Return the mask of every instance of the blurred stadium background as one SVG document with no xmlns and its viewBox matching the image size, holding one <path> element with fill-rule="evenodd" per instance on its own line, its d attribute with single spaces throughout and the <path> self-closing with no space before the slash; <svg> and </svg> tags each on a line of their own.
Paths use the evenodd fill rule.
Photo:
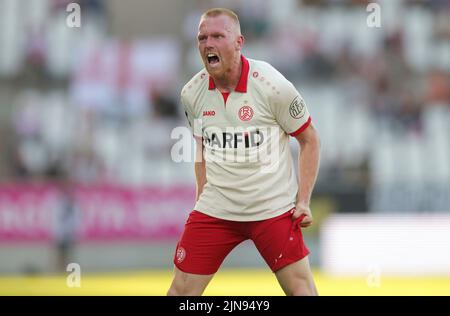
<svg viewBox="0 0 450 316">
<path fill-rule="evenodd" d="M 174 247 L 194 200 L 193 162 L 174 163 L 169 152 L 177 140 L 170 137 L 174 127 L 186 125 L 178 97 L 182 85 L 201 68 L 196 46 L 196 33 L 199 16 L 207 8 L 222 6 L 238 12 L 247 42 L 243 51 L 247 57 L 269 61 L 294 83 L 305 98 L 323 143 L 321 168 L 312 203 L 315 225 L 304 232 L 320 294 L 330 295 L 450 295 L 450 0 L 380 1 L 381 27 L 367 27 L 369 1 L 358 0 L 247 0 L 243 1 L 119 0 L 0 0 L 0 295 L 92 295 L 164 295 L 170 283 Z M 250 242 L 235 248 L 205 293 L 211 295 L 282 295 L 276 281 Z M 81 288 L 67 287 L 66 263 L 77 262 L 81 268 Z M 81 4 L 81 27 L 69 28 L 67 6 L 71 1 Z"/>
</svg>

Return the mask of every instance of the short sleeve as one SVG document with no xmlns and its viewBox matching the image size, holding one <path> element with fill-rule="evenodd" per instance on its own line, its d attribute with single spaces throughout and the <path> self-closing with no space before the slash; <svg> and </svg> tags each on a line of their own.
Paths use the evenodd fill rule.
<svg viewBox="0 0 450 316">
<path fill-rule="evenodd" d="M 308 127 L 311 122 L 311 118 L 305 102 L 300 94 L 290 81 L 285 80 L 283 87 L 274 93 L 271 104 L 272 110 L 278 123 L 286 133 L 292 136 L 297 136 Z"/>
<path fill-rule="evenodd" d="M 183 94 L 181 97 L 181 103 L 183 107 L 185 115 L 187 119 L 190 128 L 194 136 L 201 137 L 202 137 L 201 119 L 198 119 L 195 115 L 191 105 L 186 98 L 183 97 Z"/>
</svg>

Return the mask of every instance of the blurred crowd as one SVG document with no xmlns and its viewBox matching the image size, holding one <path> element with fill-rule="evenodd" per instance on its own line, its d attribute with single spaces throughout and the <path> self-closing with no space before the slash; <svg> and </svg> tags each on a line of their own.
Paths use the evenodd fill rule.
<svg viewBox="0 0 450 316">
<path fill-rule="evenodd" d="M 322 165 L 318 186 L 350 184 L 373 190 L 376 197 L 390 184 L 401 185 L 415 181 L 419 183 L 450 183 L 450 123 L 450 2 L 445 0 L 415 1 L 380 1 L 381 27 L 368 27 L 367 22 L 369 1 L 232 0 L 192 1 L 191 10 L 186 12 L 182 29 L 171 37 L 127 39 L 115 37 L 109 29 L 108 1 L 93 0 L 79 1 L 83 16 L 81 29 L 71 29 L 65 25 L 67 0 L 45 0 L 29 2 L 10 0 L 0 0 L 4 9 L 0 11 L 0 19 L 5 27 L 0 28 L 0 99 L 2 112 L 0 147 L 7 158 L 1 160 L 0 177 L 4 179 L 43 179 L 67 172 L 74 180 L 84 182 L 111 182 L 137 185 L 193 181 L 193 172 L 188 165 L 179 166 L 170 160 L 170 149 L 174 142 L 170 135 L 173 127 L 186 125 L 177 97 L 184 82 L 201 68 L 196 45 L 196 34 L 198 19 L 203 10 L 215 6 L 223 6 L 235 10 L 240 15 L 242 31 L 246 38 L 244 53 L 249 58 L 262 59 L 271 63 L 295 84 L 306 100 L 323 142 Z M 23 17 L 23 6 L 33 6 Z M 429 168 L 438 168 L 437 172 L 430 172 Z"/>
</svg>

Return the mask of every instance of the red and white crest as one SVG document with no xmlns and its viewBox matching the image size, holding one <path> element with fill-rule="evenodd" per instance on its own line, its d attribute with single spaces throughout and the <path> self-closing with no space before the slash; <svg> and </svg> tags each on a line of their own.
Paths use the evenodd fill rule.
<svg viewBox="0 0 450 316">
<path fill-rule="evenodd" d="M 178 263 L 180 263 L 184 260 L 186 256 L 186 252 L 184 248 L 180 246 L 177 248 L 176 255 L 176 259 Z"/>
<path fill-rule="evenodd" d="M 243 121 L 247 121 L 251 120 L 254 114 L 254 113 L 253 109 L 249 106 L 247 105 L 245 105 L 241 107 L 238 112 L 239 118 Z"/>
</svg>

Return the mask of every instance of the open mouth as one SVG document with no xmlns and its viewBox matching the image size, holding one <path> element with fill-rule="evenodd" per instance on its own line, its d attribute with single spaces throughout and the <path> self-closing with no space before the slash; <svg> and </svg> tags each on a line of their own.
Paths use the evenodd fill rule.
<svg viewBox="0 0 450 316">
<path fill-rule="evenodd" d="M 216 54 L 212 53 L 208 53 L 207 56 L 207 58 L 209 65 L 214 65 L 219 63 L 220 61 L 219 57 Z"/>
</svg>

